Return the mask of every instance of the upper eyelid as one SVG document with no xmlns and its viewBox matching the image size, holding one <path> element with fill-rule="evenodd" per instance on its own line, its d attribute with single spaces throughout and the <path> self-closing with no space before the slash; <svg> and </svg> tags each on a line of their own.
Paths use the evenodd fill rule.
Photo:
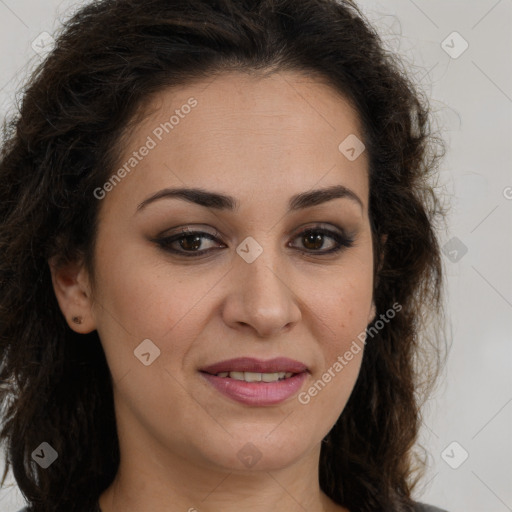
<svg viewBox="0 0 512 512">
<path fill-rule="evenodd" d="M 351 240 L 355 237 L 355 233 L 346 232 L 344 229 L 334 226 L 327 227 L 325 222 L 314 222 L 302 226 L 293 231 L 291 235 L 293 240 L 305 232 L 312 231 L 322 231 L 327 232 L 326 234 L 332 238 L 335 239 L 334 235 Z M 196 235 L 203 235 L 202 238 L 206 238 L 213 241 L 223 237 L 216 228 L 214 235 L 208 231 L 204 231 L 201 227 L 185 226 L 178 231 L 167 234 L 163 233 L 154 238 L 153 241 L 159 241 L 173 239 L 172 242 L 179 240 L 181 235 L 182 237 Z M 328 235 L 328 231 L 332 233 L 332 235 Z M 224 245 L 224 242 L 220 242 Z"/>
<path fill-rule="evenodd" d="M 204 229 L 204 225 L 191 225 L 178 228 L 173 228 L 165 230 L 158 234 L 155 238 L 168 238 L 182 234 L 205 234 L 216 237 L 225 237 L 218 229 L 209 227 L 214 230 L 214 233 Z M 332 231 L 343 236 L 351 236 L 351 233 L 347 230 L 328 222 L 322 221 L 313 221 L 304 224 L 292 230 L 290 235 L 296 234 L 300 234 L 305 231 L 310 230 L 322 230 Z"/>
</svg>

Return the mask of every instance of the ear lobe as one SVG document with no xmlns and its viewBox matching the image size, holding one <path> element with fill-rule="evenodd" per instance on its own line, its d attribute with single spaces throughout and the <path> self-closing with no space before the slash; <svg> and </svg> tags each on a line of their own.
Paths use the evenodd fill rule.
<svg viewBox="0 0 512 512">
<path fill-rule="evenodd" d="M 50 258 L 48 262 L 50 269 L 54 292 L 61 310 L 70 328 L 77 333 L 86 334 L 96 329 L 95 321 L 92 312 L 92 300 L 88 277 L 84 265 L 78 262 L 73 262 L 57 265 L 55 258 Z"/>
</svg>

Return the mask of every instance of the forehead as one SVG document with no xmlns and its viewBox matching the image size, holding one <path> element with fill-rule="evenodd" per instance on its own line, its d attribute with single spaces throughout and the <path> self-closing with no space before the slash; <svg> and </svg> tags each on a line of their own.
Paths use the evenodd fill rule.
<svg viewBox="0 0 512 512">
<path fill-rule="evenodd" d="M 367 205 L 367 156 L 365 150 L 354 160 L 347 158 L 346 146 L 363 139 L 358 114 L 348 101 L 333 88 L 319 79 L 292 72 L 281 72 L 263 76 L 236 72 L 219 74 L 213 78 L 183 86 L 165 89 L 154 95 L 144 108 L 144 115 L 125 138 L 118 166 L 130 170 L 110 195 L 110 200 L 117 200 L 121 189 L 125 191 L 124 197 L 135 196 L 141 200 L 158 189 L 171 186 L 198 186 L 213 190 L 230 190 L 231 194 L 241 198 L 251 196 L 259 191 L 268 197 L 281 195 L 286 191 L 286 196 L 319 186 L 343 184 L 356 192 Z"/>
</svg>

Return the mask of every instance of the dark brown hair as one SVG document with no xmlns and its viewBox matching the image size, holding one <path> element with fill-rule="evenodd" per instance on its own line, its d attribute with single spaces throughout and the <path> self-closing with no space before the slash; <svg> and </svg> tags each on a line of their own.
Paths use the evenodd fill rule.
<svg viewBox="0 0 512 512">
<path fill-rule="evenodd" d="M 403 309 L 368 341 L 357 383 L 340 418 L 322 444 L 319 474 L 321 489 L 335 501 L 354 511 L 412 511 L 412 492 L 424 463 L 414 449 L 421 420 L 420 407 L 440 374 L 443 276 L 441 254 L 434 229 L 446 217 L 432 181 L 445 147 L 433 130 L 429 103 L 407 74 L 400 58 L 390 53 L 362 13 L 351 1 L 317 0 L 101 0 L 82 8 L 66 23 L 51 54 L 32 75 L 25 88 L 20 110 L 5 126 L 0 165 L 0 401 L 3 411 L 0 439 L 5 445 L 7 460 L 2 484 L 10 467 L 20 489 L 35 512 L 87 512 L 113 480 L 120 462 L 110 373 L 97 332 L 79 336 L 69 328 L 60 311 L 52 288 L 48 258 L 57 255 L 61 262 L 83 257 L 93 275 L 93 256 L 99 204 L 92 192 L 115 172 L 124 134 L 150 96 L 164 88 L 188 84 L 228 70 L 254 73 L 291 70 L 321 77 L 350 101 L 359 114 L 369 158 L 370 214 L 374 248 L 374 298 L 377 309 L 376 320 L 396 302 Z M 59 453 L 58 462 L 43 470 L 30 456 L 44 440 Z M 381 243 L 382 234 L 388 235 L 385 247 Z"/>
</svg>

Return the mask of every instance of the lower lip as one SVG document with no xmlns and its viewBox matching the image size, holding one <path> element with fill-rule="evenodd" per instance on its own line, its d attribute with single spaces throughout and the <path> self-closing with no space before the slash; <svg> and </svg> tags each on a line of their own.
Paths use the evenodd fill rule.
<svg viewBox="0 0 512 512">
<path fill-rule="evenodd" d="M 286 379 L 275 382 L 266 383 L 262 382 L 251 383 L 226 377 L 218 377 L 204 372 L 200 372 L 203 377 L 215 388 L 224 395 L 238 402 L 249 405 L 264 406 L 277 404 L 289 398 L 298 392 L 307 376 L 307 372 L 303 372 Z"/>
</svg>

